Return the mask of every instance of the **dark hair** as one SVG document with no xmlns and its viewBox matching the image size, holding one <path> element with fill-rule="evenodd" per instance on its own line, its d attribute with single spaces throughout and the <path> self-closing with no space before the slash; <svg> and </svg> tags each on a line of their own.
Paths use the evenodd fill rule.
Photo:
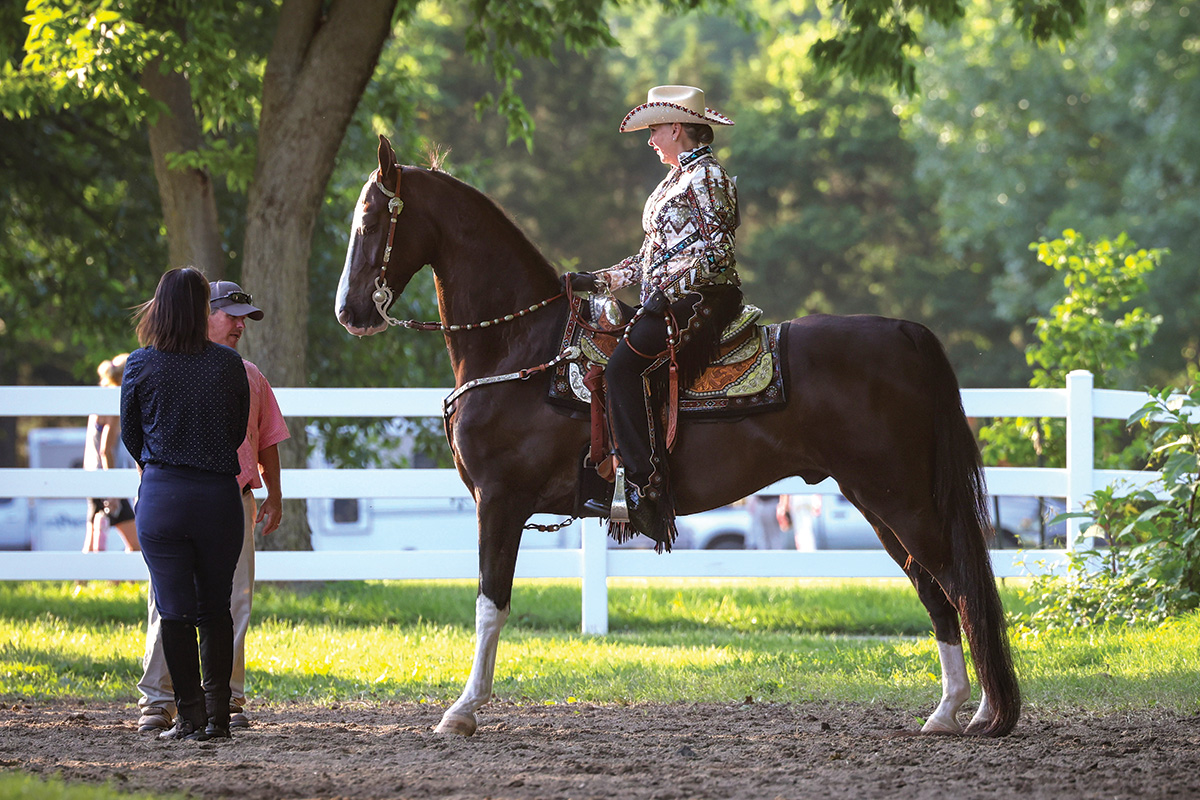
<svg viewBox="0 0 1200 800">
<path fill-rule="evenodd" d="M 711 144 L 714 140 L 714 134 L 713 129 L 709 124 L 693 123 L 681 123 L 683 128 L 691 139 L 699 145 Z"/>
<path fill-rule="evenodd" d="M 137 336 L 142 346 L 151 346 L 164 352 L 197 353 L 202 352 L 208 342 L 209 282 L 201 272 L 191 267 L 171 269 L 161 277 L 152 299 L 138 307 L 135 314 Z"/>
</svg>

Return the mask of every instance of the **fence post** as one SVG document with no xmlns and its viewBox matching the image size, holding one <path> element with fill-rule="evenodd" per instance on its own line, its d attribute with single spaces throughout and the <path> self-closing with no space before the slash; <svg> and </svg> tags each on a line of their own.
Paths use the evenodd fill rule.
<svg viewBox="0 0 1200 800">
<path fill-rule="evenodd" d="M 581 527 L 581 555 L 582 633 L 587 634 L 603 635 L 608 633 L 607 554 L 607 536 L 604 528 L 597 520 L 591 523 L 586 519 L 582 519 L 578 522 Z"/>
<path fill-rule="evenodd" d="M 1093 401 L 1094 377 L 1088 370 L 1074 370 L 1066 376 L 1067 407 L 1066 414 L 1066 454 L 1067 488 L 1066 508 L 1068 512 L 1082 511 L 1084 501 L 1094 490 L 1095 455 L 1094 450 L 1094 405 Z M 1074 550 L 1083 521 L 1078 518 L 1067 519 L 1067 550 Z"/>
</svg>

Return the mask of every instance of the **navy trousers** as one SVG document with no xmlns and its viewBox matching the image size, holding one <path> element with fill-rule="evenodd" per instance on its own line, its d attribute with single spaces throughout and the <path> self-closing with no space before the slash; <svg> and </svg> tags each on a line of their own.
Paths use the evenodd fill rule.
<svg viewBox="0 0 1200 800">
<path fill-rule="evenodd" d="M 243 544 L 244 522 L 240 489 L 234 476 L 183 467 L 148 464 L 143 472 L 136 510 L 136 519 L 143 556 L 151 575 L 156 604 L 162 619 L 186 622 L 196 625 L 229 620 L 233 576 Z"/>
</svg>

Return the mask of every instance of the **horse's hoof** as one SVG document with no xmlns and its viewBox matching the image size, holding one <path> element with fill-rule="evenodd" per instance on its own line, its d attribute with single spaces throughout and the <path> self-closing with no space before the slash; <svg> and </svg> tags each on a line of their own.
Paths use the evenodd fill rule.
<svg viewBox="0 0 1200 800">
<path fill-rule="evenodd" d="M 450 734 L 466 737 L 470 737 L 476 732 L 477 724 L 473 714 L 451 714 L 447 712 L 435 729 L 435 733 Z"/>
<path fill-rule="evenodd" d="M 931 734 L 951 734 L 955 735 L 962 734 L 963 730 L 962 726 L 955 719 L 943 720 L 931 717 L 924 725 L 921 729 L 922 733 Z"/>
</svg>

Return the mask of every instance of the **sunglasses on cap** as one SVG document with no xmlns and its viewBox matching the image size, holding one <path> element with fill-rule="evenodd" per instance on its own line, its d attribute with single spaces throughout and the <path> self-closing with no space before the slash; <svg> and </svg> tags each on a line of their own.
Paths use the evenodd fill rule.
<svg viewBox="0 0 1200 800">
<path fill-rule="evenodd" d="M 224 300 L 228 300 L 235 304 L 242 304 L 253 305 L 253 299 L 251 294 L 239 291 L 234 291 L 213 299 L 209 303 L 213 303 Z"/>
</svg>

